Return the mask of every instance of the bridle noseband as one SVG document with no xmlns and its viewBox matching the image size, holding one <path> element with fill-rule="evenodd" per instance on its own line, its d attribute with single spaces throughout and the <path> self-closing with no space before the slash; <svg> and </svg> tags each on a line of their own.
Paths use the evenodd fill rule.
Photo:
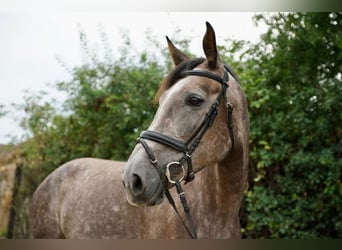
<svg viewBox="0 0 342 250">
<path fill-rule="evenodd" d="M 182 72 L 182 77 L 193 76 L 205 77 L 216 81 L 221 84 L 220 92 L 216 99 L 209 110 L 201 124 L 190 137 L 187 141 L 184 142 L 154 131 L 147 130 L 142 132 L 137 140 L 137 143 L 141 143 L 145 150 L 152 164 L 158 173 L 164 186 L 164 191 L 166 196 L 192 238 L 197 238 L 196 231 L 194 226 L 192 220 L 185 196 L 180 183 L 184 178 L 185 184 L 192 181 L 195 177 L 192 165 L 192 155 L 198 146 L 201 140 L 210 126 L 212 125 L 218 112 L 222 99 L 227 101 L 228 114 L 228 119 L 227 123 L 231 140 L 231 152 L 234 148 L 234 141 L 232 117 L 233 106 L 227 100 L 226 94 L 229 84 L 229 69 L 225 67 L 223 78 L 209 71 L 195 70 L 190 70 Z M 145 140 L 150 140 L 164 145 L 184 154 L 180 160 L 171 162 L 163 166 L 159 166 L 158 161 L 153 152 Z M 169 183 L 176 185 L 176 188 L 182 202 L 184 210 L 187 216 L 189 227 L 189 229 L 181 218 L 178 212 L 173 199 L 168 189 Z M 186 173 L 183 165 L 186 161 L 187 165 L 187 173 Z"/>
</svg>

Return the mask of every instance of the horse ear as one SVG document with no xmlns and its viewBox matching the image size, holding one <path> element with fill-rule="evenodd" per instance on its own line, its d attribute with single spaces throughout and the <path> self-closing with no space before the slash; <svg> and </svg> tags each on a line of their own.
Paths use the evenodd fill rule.
<svg viewBox="0 0 342 250">
<path fill-rule="evenodd" d="M 174 64 L 176 66 L 182 62 L 188 59 L 188 57 L 182 52 L 177 48 L 174 45 L 168 37 L 166 36 L 167 41 L 169 50 L 170 53 Z"/>
<path fill-rule="evenodd" d="M 216 45 L 216 40 L 215 33 L 213 28 L 209 22 L 206 22 L 206 25 L 207 29 L 203 39 L 203 49 L 207 59 L 209 68 L 212 69 L 216 69 L 218 64 L 219 58 Z"/>
</svg>

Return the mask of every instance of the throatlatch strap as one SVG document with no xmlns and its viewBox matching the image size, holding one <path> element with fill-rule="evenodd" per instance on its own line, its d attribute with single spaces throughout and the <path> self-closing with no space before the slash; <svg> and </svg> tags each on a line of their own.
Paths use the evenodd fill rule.
<svg viewBox="0 0 342 250">
<path fill-rule="evenodd" d="M 228 126 L 231 142 L 231 151 L 233 151 L 235 146 L 234 136 L 233 129 L 234 126 L 233 125 L 232 119 L 233 105 L 229 102 L 227 102 L 228 114 Z"/>
</svg>

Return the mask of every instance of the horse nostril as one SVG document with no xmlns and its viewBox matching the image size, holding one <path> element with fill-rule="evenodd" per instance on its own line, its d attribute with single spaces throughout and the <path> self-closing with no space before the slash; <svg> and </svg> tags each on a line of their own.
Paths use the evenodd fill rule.
<svg viewBox="0 0 342 250">
<path fill-rule="evenodd" d="M 144 187 L 141 179 L 138 175 L 134 174 L 133 173 L 132 182 L 132 188 L 133 192 L 135 195 L 139 195 L 143 193 L 144 191 Z"/>
</svg>

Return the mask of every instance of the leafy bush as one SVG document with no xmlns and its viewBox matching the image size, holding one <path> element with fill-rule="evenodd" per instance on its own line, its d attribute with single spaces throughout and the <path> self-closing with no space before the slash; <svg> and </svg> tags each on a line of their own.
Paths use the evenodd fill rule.
<svg viewBox="0 0 342 250">
<path fill-rule="evenodd" d="M 342 192 L 341 177 L 342 161 L 341 157 L 342 147 L 341 139 L 342 131 L 341 127 L 342 91 L 341 77 L 342 67 L 342 13 L 291 13 L 289 14 L 278 14 L 271 17 L 257 16 L 257 20 L 266 22 L 269 28 L 259 44 L 245 53 L 246 61 L 245 70 L 242 76 L 245 89 L 249 102 L 251 126 L 250 146 L 251 152 L 251 173 L 250 188 L 246 195 L 246 208 L 245 237 L 270 238 L 309 238 L 342 237 Z"/>
</svg>

